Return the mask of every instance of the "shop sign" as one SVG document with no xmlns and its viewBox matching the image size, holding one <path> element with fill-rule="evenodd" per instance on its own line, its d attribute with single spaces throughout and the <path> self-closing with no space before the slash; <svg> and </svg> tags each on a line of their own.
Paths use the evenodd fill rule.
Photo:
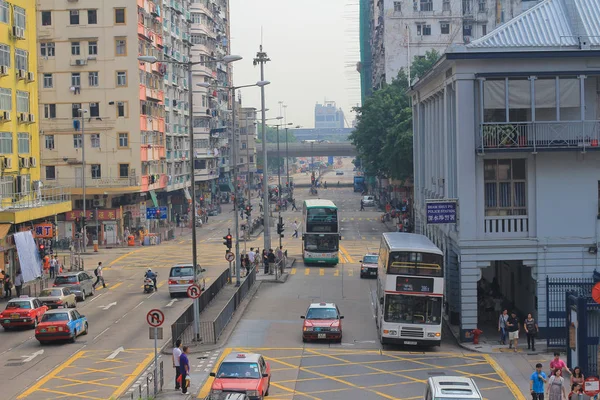
<svg viewBox="0 0 600 400">
<path fill-rule="evenodd" d="M 140 216 L 140 208 L 138 204 L 134 204 L 136 205 L 129 205 L 123 206 L 123 211 L 126 212 L 130 212 L 133 219 L 134 218 L 139 218 Z"/>
<path fill-rule="evenodd" d="M 92 219 L 92 213 L 96 212 L 95 210 L 86 210 L 86 217 L 88 221 L 98 219 L 100 221 L 117 220 L 121 218 L 120 211 L 119 209 L 98 209 L 97 214 Z M 66 213 L 66 221 L 73 221 L 77 219 L 75 218 L 80 218 L 84 215 L 82 210 L 76 210 Z"/>
<path fill-rule="evenodd" d="M 50 223 L 41 223 L 43 224 L 38 224 L 34 225 L 34 227 L 33 234 L 34 238 L 52 238 L 54 237 L 53 233 L 53 225 Z"/>
</svg>

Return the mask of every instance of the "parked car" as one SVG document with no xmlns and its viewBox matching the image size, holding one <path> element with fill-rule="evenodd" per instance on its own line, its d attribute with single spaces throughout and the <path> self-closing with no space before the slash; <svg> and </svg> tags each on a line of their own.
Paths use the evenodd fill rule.
<svg viewBox="0 0 600 400">
<path fill-rule="evenodd" d="M 271 375 L 271 369 L 269 364 L 261 354 L 249 353 L 231 353 L 221 363 L 216 373 L 210 373 L 210 376 L 214 377 L 210 393 L 210 399 L 220 399 L 223 393 L 245 393 L 249 399 L 255 400 L 262 399 L 269 394 Z"/>
<path fill-rule="evenodd" d="M 375 200 L 374 196 L 370 195 L 366 195 L 368 196 L 363 196 L 363 203 L 365 207 L 370 207 L 375 206 Z"/>
<path fill-rule="evenodd" d="M 76 295 L 70 291 L 69 287 L 54 287 L 52 288 L 45 289 L 40 292 L 40 296 L 38 298 L 43 304 L 48 306 L 50 309 L 63 307 L 66 308 L 75 308 L 77 303 Z"/>
<path fill-rule="evenodd" d="M 35 332 L 35 337 L 42 345 L 50 341 L 65 340 L 69 340 L 74 343 L 78 336 L 88 334 L 88 323 L 86 317 L 75 310 L 56 309 L 58 310 L 51 310 L 44 314 L 41 321 L 38 325 Z"/>
<path fill-rule="evenodd" d="M 341 321 L 344 317 L 340 315 L 338 307 L 333 303 L 328 303 L 322 302 L 320 303 L 311 303 L 308 308 L 305 316 L 300 316 L 303 320 L 302 337 L 303 342 L 310 340 L 334 340 L 341 343 L 342 337 L 342 325 Z"/>
<path fill-rule="evenodd" d="M 192 264 L 177 264 L 172 267 L 169 274 L 168 283 L 169 293 L 172 298 L 179 294 L 186 294 L 188 289 L 194 283 L 194 272 Z M 203 274 L 206 270 L 197 265 L 196 282 L 203 292 L 205 289 L 205 280 Z"/>
<path fill-rule="evenodd" d="M 8 330 L 15 327 L 21 327 L 23 326 L 35 328 L 41 320 L 43 316 L 47 311 L 48 307 L 42 304 L 40 300 L 36 298 L 32 298 L 25 295 L 20 297 L 9 300 L 4 311 L 0 315 L 0 323 L 5 330 Z"/>
<path fill-rule="evenodd" d="M 78 301 L 84 301 L 87 296 L 92 296 L 95 294 L 95 290 L 93 286 L 94 280 L 93 276 L 84 271 L 80 271 L 76 272 L 69 272 L 57 275 L 54 281 L 53 287 L 66 287 L 73 293 L 74 293 Z"/>
</svg>

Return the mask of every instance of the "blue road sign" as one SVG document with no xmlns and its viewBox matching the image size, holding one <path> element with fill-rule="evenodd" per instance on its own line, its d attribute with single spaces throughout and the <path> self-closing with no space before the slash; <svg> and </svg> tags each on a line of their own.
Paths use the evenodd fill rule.
<svg viewBox="0 0 600 400">
<path fill-rule="evenodd" d="M 160 219 L 167 219 L 167 208 L 166 206 L 162 206 L 160 207 L 147 207 L 146 210 L 146 218 L 149 219 L 157 219 L 156 217 L 158 209 L 160 212 Z"/>
</svg>

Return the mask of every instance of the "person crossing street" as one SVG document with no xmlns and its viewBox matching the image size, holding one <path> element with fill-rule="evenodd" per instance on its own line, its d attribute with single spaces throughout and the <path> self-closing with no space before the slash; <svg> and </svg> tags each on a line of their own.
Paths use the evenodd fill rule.
<svg viewBox="0 0 600 400">
<path fill-rule="evenodd" d="M 293 237 L 298 238 L 298 227 L 299 229 L 297 221 L 294 221 L 293 225 L 292 225 L 294 232 L 292 236 Z"/>
<path fill-rule="evenodd" d="M 94 284 L 93 285 L 94 290 L 100 281 L 101 281 L 104 288 L 106 288 L 105 280 L 104 279 L 102 273 L 103 265 L 102 267 L 102 262 L 99 262 L 97 267 L 94 271 L 95 277 L 96 275 L 96 280 Z"/>
</svg>

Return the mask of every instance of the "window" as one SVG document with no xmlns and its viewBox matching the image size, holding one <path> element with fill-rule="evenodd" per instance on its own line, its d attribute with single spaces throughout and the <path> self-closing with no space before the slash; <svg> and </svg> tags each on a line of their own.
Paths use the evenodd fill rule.
<svg viewBox="0 0 600 400">
<path fill-rule="evenodd" d="M 420 11 L 423 12 L 428 12 L 433 11 L 433 4 L 432 0 L 420 0 Z"/>
<path fill-rule="evenodd" d="M 127 54 L 127 41 L 124 37 L 120 39 L 116 39 L 115 42 L 115 54 L 118 56 L 122 56 Z"/>
<path fill-rule="evenodd" d="M 484 24 L 482 26 L 482 36 L 488 35 L 487 34 L 487 26 L 488 25 Z"/>
<path fill-rule="evenodd" d="M 441 34 L 449 34 L 450 32 L 450 23 L 446 22 L 441 22 L 440 25 L 441 30 Z"/>
<path fill-rule="evenodd" d="M 9 22 L 9 7 L 8 3 L 4 0 L 0 0 L 0 22 L 7 23 Z"/>
<path fill-rule="evenodd" d="M 47 180 L 55 180 L 56 178 L 56 171 L 55 166 L 46 166 L 45 169 L 45 175 Z"/>
<path fill-rule="evenodd" d="M 76 148 L 77 149 L 82 147 L 82 135 L 80 134 L 74 134 L 73 137 L 73 142 L 74 148 Z"/>
<path fill-rule="evenodd" d="M 484 122 L 507 122 L 505 95 L 506 91 L 505 79 L 486 79 L 484 82 L 484 91 L 483 95 L 484 103 Z"/>
<path fill-rule="evenodd" d="M 97 24 L 97 10 L 93 9 L 95 10 L 87 10 L 88 22 L 88 24 Z"/>
<path fill-rule="evenodd" d="M 125 8 L 115 8 L 114 12 L 115 14 L 115 24 L 125 24 Z"/>
<path fill-rule="evenodd" d="M 91 167 L 91 175 L 92 179 L 100 179 L 101 177 L 101 165 L 99 164 L 92 164 Z"/>
<path fill-rule="evenodd" d="M 97 87 L 99 84 L 99 73 L 97 72 L 89 72 L 88 75 L 88 82 L 90 87 Z"/>
<path fill-rule="evenodd" d="M 41 13 L 42 25 L 44 26 L 48 26 L 52 25 L 52 18 L 51 11 L 42 11 Z"/>
<path fill-rule="evenodd" d="M 90 117 L 99 117 L 100 115 L 99 107 L 99 103 L 95 102 L 96 103 L 90 103 Z"/>
<path fill-rule="evenodd" d="M 44 118 L 49 119 L 56 118 L 56 104 L 44 104 Z"/>
<path fill-rule="evenodd" d="M 394 12 L 401 12 L 402 10 L 401 5 L 402 7 L 402 3 L 399 1 L 394 1 Z"/>
<path fill-rule="evenodd" d="M 88 42 L 88 54 L 91 55 L 97 55 L 98 53 L 98 46 L 97 41 L 92 41 Z"/>
<path fill-rule="evenodd" d="M 80 87 L 81 85 L 81 78 L 80 73 L 71 73 L 71 86 L 76 87 Z"/>
<path fill-rule="evenodd" d="M 126 117 L 126 107 L 125 102 L 117 102 L 117 117 Z"/>
<path fill-rule="evenodd" d="M 79 23 L 79 10 L 70 10 L 70 24 L 73 25 L 78 25 Z"/>
<path fill-rule="evenodd" d="M 72 116 L 73 118 L 77 118 L 80 117 L 79 111 L 78 110 L 82 108 L 82 107 L 81 103 L 73 103 L 72 106 Z"/>
<path fill-rule="evenodd" d="M 4 44 L 0 44 L 0 65 L 8 67 L 10 67 L 10 48 L 9 46 Z"/>
<path fill-rule="evenodd" d="M 53 42 L 44 42 L 40 43 L 40 55 L 44 57 L 54 57 L 55 55 L 55 43 Z"/>
<path fill-rule="evenodd" d="M 129 175 L 129 164 L 118 164 L 119 168 L 119 178 L 127 178 Z"/>
<path fill-rule="evenodd" d="M 22 30 L 26 30 L 26 10 L 23 8 L 14 5 L 13 10 L 14 26 L 24 29 Z"/>
<path fill-rule="evenodd" d="M 451 11 L 451 7 L 450 0 L 443 0 L 442 9 L 444 11 Z"/>
<path fill-rule="evenodd" d="M 16 69 L 28 71 L 28 52 L 25 50 L 19 49 L 15 49 L 15 63 Z"/>
<path fill-rule="evenodd" d="M 17 91 L 17 112 L 24 113 L 29 113 L 30 109 L 29 102 L 29 92 L 19 91 Z"/>
<path fill-rule="evenodd" d="M 423 23 L 418 23 L 417 26 L 417 35 L 420 36 L 427 36 L 431 35 L 431 25 L 430 25 Z"/>
<path fill-rule="evenodd" d="M 10 132 L 0 132 L 0 153 L 3 154 L 12 154 L 13 152 L 13 140 L 12 133 Z"/>
<path fill-rule="evenodd" d="M 121 148 L 128 148 L 129 146 L 128 137 L 128 133 L 119 133 L 118 136 L 118 147 Z"/>
<path fill-rule="evenodd" d="M 391 294 L 385 294 L 384 319 L 385 322 L 410 324 L 428 324 L 437 325 L 440 323 L 442 315 L 442 299 L 434 297 L 406 296 Z"/>
<path fill-rule="evenodd" d="M 53 75 L 49 73 L 44 73 L 43 76 L 43 88 L 52 88 L 53 86 Z"/>
<path fill-rule="evenodd" d="M 120 86 L 122 87 L 127 86 L 127 72 L 125 71 L 117 71 L 116 74 L 117 79 L 116 86 Z"/>
<path fill-rule="evenodd" d="M 11 89 L 1 88 L 0 89 L 0 109 L 3 110 L 12 110 L 12 93 Z"/>
<path fill-rule="evenodd" d="M 53 150 L 55 147 L 55 140 L 54 135 L 45 135 L 45 148 L 51 150 Z"/>
<path fill-rule="evenodd" d="M 485 206 L 485 216 L 527 215 L 526 194 L 526 163 L 524 159 L 503 159 L 495 160 L 484 160 Z"/>
<path fill-rule="evenodd" d="M 71 54 L 76 56 L 80 55 L 80 42 L 71 42 Z"/>
<path fill-rule="evenodd" d="M 29 133 L 25 133 L 21 132 L 22 133 L 18 133 L 18 153 L 21 154 L 26 154 L 30 153 L 30 137 Z"/>
<path fill-rule="evenodd" d="M 466 25 L 463 25 L 463 36 L 472 36 L 472 25 L 468 24 L 464 24 Z"/>
<path fill-rule="evenodd" d="M 90 142 L 91 140 L 91 147 L 94 148 L 100 148 L 100 134 L 92 134 L 91 137 Z"/>
<path fill-rule="evenodd" d="M 484 0 L 479 0 L 478 3 L 478 9 L 479 13 L 485 13 L 487 12 L 486 1 Z"/>
</svg>

